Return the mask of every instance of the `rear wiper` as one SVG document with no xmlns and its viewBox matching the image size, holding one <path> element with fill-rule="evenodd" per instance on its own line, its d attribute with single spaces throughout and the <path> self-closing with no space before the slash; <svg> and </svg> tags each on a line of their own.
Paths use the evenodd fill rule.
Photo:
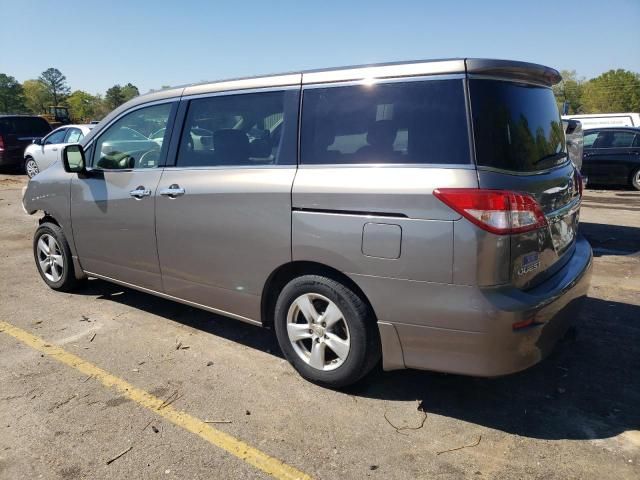
<svg viewBox="0 0 640 480">
<path fill-rule="evenodd" d="M 558 160 L 567 157 L 567 153 L 565 152 L 559 152 L 557 153 L 556 153 L 544 156 L 533 163 L 533 165 L 535 165 L 546 160 Z"/>
</svg>

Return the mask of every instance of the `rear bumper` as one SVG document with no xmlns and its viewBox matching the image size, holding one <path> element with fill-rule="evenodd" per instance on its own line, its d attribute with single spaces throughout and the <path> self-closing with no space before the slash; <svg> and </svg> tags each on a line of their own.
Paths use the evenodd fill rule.
<svg viewBox="0 0 640 480">
<path fill-rule="evenodd" d="M 24 162 L 24 159 L 21 152 L 15 152 L 10 150 L 6 150 L 0 153 L 0 167 L 12 167 L 17 166 Z"/>
<path fill-rule="evenodd" d="M 431 296 L 425 289 L 422 297 L 424 322 L 419 323 L 408 312 L 403 317 L 411 319 L 412 323 L 402 323 L 402 318 L 382 318 L 380 323 L 383 342 L 383 356 L 390 357 L 383 365 L 388 370 L 405 367 L 485 377 L 499 376 L 523 370 L 539 362 L 548 355 L 559 338 L 563 336 L 572 321 L 577 317 L 590 283 L 592 264 L 591 247 L 584 238 L 579 237 L 572 257 L 562 270 L 542 284 L 526 292 L 510 287 L 485 288 L 452 286 L 443 289 L 433 303 L 428 300 Z M 402 362 L 398 358 L 398 348 L 389 329 L 389 322 L 394 328 L 402 353 Z M 529 322 L 528 326 L 514 329 L 514 324 Z M 434 287 L 422 287 L 432 291 Z M 415 289 L 410 295 L 417 295 Z"/>
</svg>

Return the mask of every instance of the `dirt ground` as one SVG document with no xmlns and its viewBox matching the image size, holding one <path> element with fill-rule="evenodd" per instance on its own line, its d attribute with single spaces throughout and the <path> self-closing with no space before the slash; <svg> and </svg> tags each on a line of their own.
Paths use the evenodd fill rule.
<svg viewBox="0 0 640 480">
<path fill-rule="evenodd" d="M 209 425 L 318 479 L 384 479 L 441 478 L 640 479 L 640 192 L 586 189 L 579 228 L 594 246 L 595 264 L 592 285 L 586 307 L 567 337 L 547 360 L 526 372 L 497 379 L 480 379 L 416 371 L 378 372 L 345 393 L 328 390 L 303 381 L 283 359 L 271 332 L 94 279 L 77 294 L 54 293 L 39 279 L 30 248 L 37 218 L 24 215 L 19 200 L 25 177 L 0 174 L 0 322 L 7 322 L 58 347 L 167 402 L 201 421 L 226 421 Z M 33 348 L 5 332 L 0 334 L 0 479 L 192 478 L 264 478 L 268 475 L 87 374 Z M 125 451 L 116 461 L 106 462 Z"/>
</svg>

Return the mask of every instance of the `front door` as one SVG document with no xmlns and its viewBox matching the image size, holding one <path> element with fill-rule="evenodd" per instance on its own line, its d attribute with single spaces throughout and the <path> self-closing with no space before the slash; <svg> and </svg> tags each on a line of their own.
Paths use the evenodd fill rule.
<svg viewBox="0 0 640 480">
<path fill-rule="evenodd" d="M 42 145 L 33 151 L 34 159 L 38 165 L 38 166 L 41 171 L 49 167 L 56 159 L 60 158 L 60 148 L 67 133 L 67 128 L 60 128 L 51 133 L 42 140 Z"/>
<path fill-rule="evenodd" d="M 260 295 L 268 276 L 279 266 L 289 262 L 291 258 L 291 188 L 296 169 L 296 141 L 298 88 L 290 90 L 214 96 L 194 99 L 189 102 L 175 165 L 166 167 L 158 187 L 156 205 L 158 250 L 165 293 L 247 320 L 258 320 L 260 313 Z"/>
<path fill-rule="evenodd" d="M 172 113 L 175 109 L 175 102 L 158 104 L 137 109 L 121 117 L 103 131 L 87 149 L 87 161 L 90 166 L 89 174 L 73 178 L 71 192 L 71 211 L 74 239 L 81 264 L 85 271 L 158 291 L 162 289 L 155 237 L 155 192 L 162 173 L 162 168 L 168 145 Z M 150 139 L 151 134 L 161 128 L 166 128 L 164 138 Z"/>
<path fill-rule="evenodd" d="M 583 158 L 583 167 L 586 167 L 585 172 L 591 183 L 616 184 L 626 184 L 628 176 L 628 166 L 630 159 L 630 148 L 633 142 L 634 134 L 627 131 L 619 131 L 609 129 L 605 130 L 600 130 L 595 140 L 590 148 L 585 148 Z"/>
</svg>

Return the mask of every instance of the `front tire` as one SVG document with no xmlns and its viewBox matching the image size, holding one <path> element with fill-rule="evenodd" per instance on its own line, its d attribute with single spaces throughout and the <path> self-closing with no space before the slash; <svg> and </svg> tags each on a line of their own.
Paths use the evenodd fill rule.
<svg viewBox="0 0 640 480">
<path fill-rule="evenodd" d="M 638 168 L 632 173 L 631 178 L 631 182 L 630 182 L 632 187 L 637 190 L 640 190 L 640 168 Z"/>
<path fill-rule="evenodd" d="M 76 277 L 72 258 L 69 246 L 65 236 L 62 230 L 57 224 L 46 222 L 39 226 L 35 234 L 33 242 L 33 250 L 37 268 L 44 282 L 51 288 L 55 290 L 68 292 L 74 290 L 78 286 L 79 281 Z"/>
<path fill-rule="evenodd" d="M 32 178 L 39 173 L 39 169 L 37 164 L 33 158 L 31 157 L 26 157 L 25 161 L 25 165 L 24 168 L 25 172 L 29 178 Z"/>
<path fill-rule="evenodd" d="M 282 290 L 276 303 L 274 320 L 276 333 L 279 344 L 286 358 L 303 377 L 311 382 L 333 388 L 340 388 L 355 383 L 371 371 L 381 356 L 380 340 L 373 313 L 367 303 L 351 289 L 337 281 L 320 275 L 305 275 L 292 280 Z"/>
</svg>

